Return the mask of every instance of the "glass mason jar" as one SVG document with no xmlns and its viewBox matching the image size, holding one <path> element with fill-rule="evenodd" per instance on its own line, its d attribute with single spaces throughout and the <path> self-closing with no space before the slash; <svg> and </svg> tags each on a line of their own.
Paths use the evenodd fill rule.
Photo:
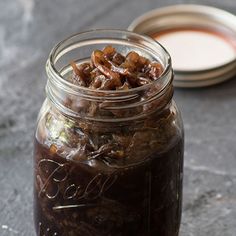
<svg viewBox="0 0 236 236">
<path fill-rule="evenodd" d="M 139 35 L 131 32 L 112 30 L 95 30 L 75 35 L 59 43 L 51 52 L 46 67 L 48 78 L 46 89 L 47 97 L 39 113 L 35 138 L 34 163 L 34 206 L 35 224 L 37 235 L 70 236 L 178 236 L 181 216 L 183 165 L 183 129 L 181 117 L 175 103 L 172 99 L 173 91 L 172 81 L 173 75 L 170 56 L 163 47 L 149 37 Z M 127 90 L 117 91 L 93 90 L 70 83 L 66 78 L 71 75 L 72 69 L 68 62 L 72 60 L 80 63 L 88 60 L 93 50 L 102 48 L 109 44 L 116 48 L 118 52 L 125 54 L 132 50 L 152 60 L 158 61 L 163 65 L 164 71 L 161 77 L 150 84 Z"/>
</svg>

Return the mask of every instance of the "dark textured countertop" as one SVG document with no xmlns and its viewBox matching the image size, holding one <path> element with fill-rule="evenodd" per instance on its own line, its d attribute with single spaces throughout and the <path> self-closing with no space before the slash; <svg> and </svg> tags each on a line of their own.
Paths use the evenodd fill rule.
<svg viewBox="0 0 236 236">
<path fill-rule="evenodd" d="M 34 128 L 37 114 L 45 95 L 44 90 L 46 79 L 44 67 L 49 51 L 55 43 L 73 33 L 92 28 L 126 28 L 134 18 L 148 10 L 165 5 L 185 2 L 180 0 L 96 0 L 56 0 L 52 1 L 28 0 L 15 0 L 5 1 L 1 0 L 0 5 L 0 97 L 0 236 L 31 236 L 35 235 L 33 227 L 32 198 L 32 153 Z M 186 139 L 183 212 L 181 236 L 236 236 L 236 78 L 212 88 L 190 90 L 176 89 L 175 98 L 182 111 L 185 125 Z M 236 0 L 206 0 L 196 1 L 192 0 L 184 3 L 201 3 L 220 7 L 236 14 Z"/>
</svg>

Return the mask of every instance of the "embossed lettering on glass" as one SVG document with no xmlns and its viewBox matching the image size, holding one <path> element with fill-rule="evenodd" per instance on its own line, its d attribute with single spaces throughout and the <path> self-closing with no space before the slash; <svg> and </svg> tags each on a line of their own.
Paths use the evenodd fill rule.
<svg viewBox="0 0 236 236">
<path fill-rule="evenodd" d="M 47 96 L 39 114 L 35 137 L 34 160 L 34 203 L 35 227 L 37 236 L 128 236 L 178 236 L 181 216 L 183 165 L 183 129 L 181 117 L 176 105 L 172 98 L 173 92 L 172 80 L 173 74 L 169 55 L 158 43 L 147 37 L 124 31 L 104 30 L 97 30 L 75 35 L 59 43 L 51 52 L 46 67 L 48 78 L 46 89 Z M 121 55 L 127 55 L 131 50 L 152 61 L 157 61 L 163 66 L 163 72 L 158 79 L 142 86 L 123 90 L 103 90 L 93 89 L 74 84 L 68 79 L 72 76 L 73 68 L 70 64 L 71 60 L 78 65 L 90 60 L 91 53 L 97 49 L 101 50 L 108 45 L 112 45 Z"/>
</svg>

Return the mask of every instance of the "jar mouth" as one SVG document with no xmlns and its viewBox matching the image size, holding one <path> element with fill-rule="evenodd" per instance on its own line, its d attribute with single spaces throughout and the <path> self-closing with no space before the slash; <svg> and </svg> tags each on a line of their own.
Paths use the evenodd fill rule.
<svg viewBox="0 0 236 236">
<path fill-rule="evenodd" d="M 166 49 L 154 40 L 146 36 L 140 35 L 129 31 L 115 30 L 109 30 L 97 29 L 73 35 L 57 44 L 52 50 L 46 65 L 46 70 L 48 77 L 46 89 L 47 96 L 53 105 L 63 114 L 70 117 L 80 118 L 93 121 L 110 122 L 117 122 L 139 120 L 149 116 L 151 114 L 163 110 L 171 100 L 173 93 L 172 85 L 173 75 L 170 56 Z M 105 90 L 93 89 L 73 84 L 68 79 L 71 75 L 73 70 L 69 62 L 74 60 L 77 64 L 90 61 L 91 54 L 94 50 L 101 49 L 108 45 L 112 45 L 120 53 L 126 55 L 130 52 L 134 51 L 152 61 L 158 61 L 163 67 L 163 72 L 159 78 L 149 84 L 126 90 Z"/>
<path fill-rule="evenodd" d="M 72 94 L 81 93 L 91 94 L 95 92 L 97 95 L 102 94 L 102 96 L 113 96 L 119 95 L 123 96 L 126 94 L 136 93 L 140 91 L 147 90 L 155 84 L 161 84 L 159 92 L 161 92 L 171 81 L 171 77 L 168 81 L 166 78 L 168 74 L 172 68 L 171 58 L 168 52 L 161 44 L 154 40 L 150 37 L 125 30 L 105 29 L 95 29 L 75 34 L 63 40 L 54 46 L 49 55 L 46 65 L 46 71 L 49 78 L 55 83 L 64 88 L 67 92 Z M 133 44 L 132 39 L 136 39 L 135 44 L 140 47 L 142 41 L 146 43 L 146 45 L 142 45 L 142 49 L 150 52 L 153 56 L 153 57 L 162 55 L 162 60 L 158 62 L 163 64 L 163 71 L 159 78 L 151 83 L 138 87 L 129 89 L 128 91 L 122 90 L 98 90 L 85 87 L 77 85 L 72 83 L 64 77 L 60 71 L 56 68 L 56 64 L 59 59 L 69 51 L 68 46 L 72 49 L 81 45 L 84 45 L 89 42 L 89 38 L 89 34 L 94 35 L 98 34 L 102 36 L 111 35 L 113 34 L 122 35 L 122 37 L 112 38 L 104 37 L 100 39 L 110 41 L 115 40 L 117 43 L 119 40 L 126 41 L 129 45 Z M 77 41 L 73 42 L 77 37 L 81 37 L 81 41 Z M 93 39 L 99 41 L 99 38 L 95 38 Z M 140 40 L 140 42 L 137 41 Z"/>
</svg>

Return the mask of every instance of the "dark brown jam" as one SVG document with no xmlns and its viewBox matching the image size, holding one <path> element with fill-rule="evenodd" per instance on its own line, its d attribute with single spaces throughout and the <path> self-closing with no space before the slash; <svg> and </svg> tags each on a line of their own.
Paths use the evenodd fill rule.
<svg viewBox="0 0 236 236">
<path fill-rule="evenodd" d="M 158 235 L 165 236 L 177 236 L 181 215 L 181 197 L 182 186 L 181 182 L 182 174 L 182 151 L 183 145 L 181 140 L 176 140 L 172 147 L 162 153 L 154 154 L 144 162 L 130 167 L 118 168 L 107 167 L 107 169 L 101 170 L 98 165 L 89 166 L 85 163 L 81 163 L 63 158 L 56 154 L 51 154 L 49 150 L 36 142 L 36 176 L 40 176 L 35 184 L 35 221 L 38 228 L 38 235 L 47 235 L 46 232 L 49 231 L 50 235 L 73 236 L 154 236 Z"/>
<path fill-rule="evenodd" d="M 163 70 L 163 68 L 161 64 L 157 62 L 152 62 L 146 58 L 133 51 L 129 52 L 126 56 L 124 56 L 116 51 L 113 47 L 108 46 L 101 50 L 96 50 L 91 54 L 91 63 L 84 63 L 78 66 L 73 62 L 70 63 L 73 68 L 73 74 L 70 80 L 73 84 L 79 85 L 85 87 L 101 90 L 126 90 L 144 85 L 149 84 L 153 81 L 159 78 Z"/>
<path fill-rule="evenodd" d="M 37 236 L 178 236 L 181 214 L 183 162 L 183 138 L 181 129 L 178 125 L 177 111 L 175 105 L 169 104 L 165 97 L 146 105 L 142 105 L 127 111 L 115 110 L 103 112 L 102 108 L 106 107 L 107 101 L 97 102 L 78 102 L 70 98 L 65 98 L 64 105 L 68 108 L 76 109 L 89 117 L 102 115 L 106 117 L 118 118 L 148 112 L 164 104 L 164 108 L 143 119 L 119 124 L 93 122 L 81 119 L 73 120 L 51 109 L 46 109 L 40 119 L 36 133 L 35 150 L 35 180 L 34 184 L 35 206 L 35 224 Z M 97 50 L 92 53 L 91 62 L 78 65 L 72 62 L 73 72 L 69 80 L 74 84 L 96 90 L 127 90 L 148 84 L 159 78 L 163 70 L 161 64 L 157 62 L 151 62 L 137 53 L 131 52 L 125 56 L 116 52 L 114 48 L 108 46 L 102 51 Z M 140 94 L 140 102 L 144 98 L 154 94 L 150 92 Z M 154 86 L 152 90 L 159 89 Z"/>
</svg>

